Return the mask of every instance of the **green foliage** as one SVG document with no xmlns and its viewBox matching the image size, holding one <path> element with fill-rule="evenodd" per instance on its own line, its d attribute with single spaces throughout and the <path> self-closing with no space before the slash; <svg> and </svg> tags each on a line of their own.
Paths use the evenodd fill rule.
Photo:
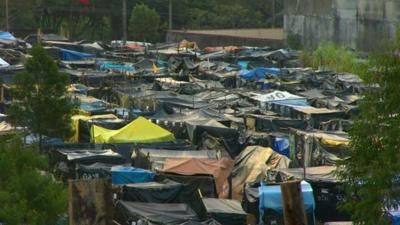
<svg viewBox="0 0 400 225">
<path fill-rule="evenodd" d="M 140 41 L 151 42 L 155 42 L 159 40 L 159 34 L 158 34 L 160 22 L 160 17 L 157 12 L 153 9 L 149 8 L 146 4 L 140 4 L 136 5 L 132 11 L 129 23 L 129 32 L 131 36 L 134 40 Z"/>
<path fill-rule="evenodd" d="M 327 68 L 339 72 L 345 72 L 352 73 L 358 75 L 363 79 L 367 79 L 366 75 L 368 74 L 369 64 L 367 60 L 360 60 L 355 52 L 349 50 L 344 47 L 332 43 L 330 44 L 323 44 L 319 46 L 316 50 L 312 52 L 304 51 L 300 57 L 302 62 L 304 66 L 313 67 L 311 68 L 317 69 L 321 67 Z"/>
<path fill-rule="evenodd" d="M 7 143 L 0 141 L 0 221 L 9 225 L 18 225 L 22 224 L 37 225 L 51 225 L 55 223 L 60 215 L 66 211 L 67 207 L 67 194 L 63 185 L 53 181 L 51 177 L 41 175 L 39 171 L 46 169 L 47 163 L 47 159 L 39 154 L 32 148 L 24 147 L 20 138 L 15 138 Z"/>
<path fill-rule="evenodd" d="M 398 138 L 400 131 L 400 99 L 398 93 L 398 88 L 400 84 L 400 59 L 398 56 L 399 43 L 389 48 L 382 48 L 383 50 L 370 57 L 370 63 L 375 72 L 367 81 L 367 84 L 374 88 L 366 92 L 359 106 L 360 112 L 353 125 L 350 132 L 351 141 L 350 158 L 339 163 L 343 169 L 338 173 L 343 180 L 346 192 L 346 200 L 343 208 L 350 211 L 353 216 L 353 220 L 356 224 L 371 225 L 379 225 L 391 224 L 384 216 L 386 209 L 395 208 L 399 208 L 400 191 L 399 187 L 400 161 L 400 139 Z"/>
<path fill-rule="evenodd" d="M 26 65 L 26 71 L 16 75 L 15 80 L 15 84 L 12 90 L 13 101 L 8 113 L 10 122 L 16 126 L 27 127 L 29 131 L 40 136 L 44 135 L 50 137 L 63 137 L 71 134 L 70 120 L 73 106 L 70 100 L 66 95 L 69 82 L 67 76 L 59 73 L 58 68 L 51 58 L 42 47 L 36 46 L 31 51 L 32 58 L 28 59 Z"/>
</svg>

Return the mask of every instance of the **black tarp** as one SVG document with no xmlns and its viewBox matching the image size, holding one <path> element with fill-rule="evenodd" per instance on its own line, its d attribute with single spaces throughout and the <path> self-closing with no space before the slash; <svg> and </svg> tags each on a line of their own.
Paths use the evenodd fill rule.
<svg viewBox="0 0 400 225">
<path fill-rule="evenodd" d="M 92 149 L 60 149 L 55 151 L 51 152 L 50 157 L 50 164 L 56 173 L 60 175 L 65 179 L 74 179 L 76 174 L 76 165 L 79 164 L 86 165 L 90 165 L 96 163 L 102 163 L 116 165 L 120 165 L 128 162 L 126 158 L 125 158 L 119 154 L 114 152 L 109 149 L 96 150 Z"/>
<path fill-rule="evenodd" d="M 214 123 L 196 122 L 187 122 L 186 124 L 189 136 L 194 144 L 198 144 L 199 141 L 204 133 L 206 133 L 211 136 L 220 139 L 224 144 L 231 158 L 234 158 L 240 153 L 241 147 L 238 141 L 239 136 L 239 132 L 235 129 L 224 126 L 216 121 Z"/>
<path fill-rule="evenodd" d="M 245 225 L 247 216 L 246 212 L 243 211 L 242 207 L 238 201 L 226 199 L 202 198 L 203 202 L 206 208 L 207 216 L 214 219 L 220 223 L 226 225 Z"/>
<path fill-rule="evenodd" d="M 118 201 L 116 204 L 116 220 L 122 225 L 131 225 L 133 221 L 136 224 L 141 223 L 139 224 L 156 225 L 175 225 L 184 223 L 191 220 L 196 221 L 200 221 L 196 214 L 188 205 L 184 204 L 168 203 L 170 204 L 148 203 L 134 202 Z M 143 222 L 139 222 L 140 219 Z"/>
<path fill-rule="evenodd" d="M 211 159 L 217 159 L 217 152 L 213 150 L 197 150 L 187 151 L 189 150 L 183 151 L 170 150 L 158 149 L 151 149 L 143 148 L 136 150 L 132 153 L 132 163 L 134 167 L 145 169 L 156 170 L 162 170 L 166 159 L 169 158 L 190 158 Z"/>
<path fill-rule="evenodd" d="M 159 182 L 152 182 L 132 184 L 128 184 L 123 187 L 123 195 L 122 199 L 125 201 L 141 202 L 152 203 L 184 203 L 190 206 L 197 214 L 200 218 L 204 219 L 206 218 L 206 214 L 204 206 L 201 200 L 201 197 L 198 191 L 193 192 L 192 188 L 188 185 L 186 185 L 169 180 L 163 180 Z"/>
<path fill-rule="evenodd" d="M 165 179 L 169 179 L 187 186 L 186 188 L 192 192 L 192 193 L 200 191 L 202 196 L 204 197 L 213 198 L 218 198 L 218 194 L 216 190 L 215 179 L 212 175 L 195 175 L 189 176 L 185 175 L 181 175 L 161 172 L 158 174 L 156 179 L 160 180 Z"/>
<path fill-rule="evenodd" d="M 256 120 L 255 125 L 256 131 L 265 132 L 276 132 L 283 131 L 288 128 L 293 128 L 305 130 L 307 127 L 307 122 L 303 120 L 299 119 L 295 119 L 280 117 L 256 117 Z"/>
<path fill-rule="evenodd" d="M 259 181 L 255 183 L 249 183 L 245 184 L 244 188 L 244 192 L 242 202 L 242 206 L 244 211 L 250 214 L 254 215 L 254 216 L 258 221 L 259 215 L 259 193 L 258 188 L 260 185 Z"/>
<path fill-rule="evenodd" d="M 109 148 L 116 152 L 117 152 L 127 158 L 131 158 L 132 154 L 135 149 L 145 148 L 154 149 L 159 149 L 174 150 L 181 151 L 192 150 L 196 149 L 187 142 L 183 140 L 177 140 L 174 142 L 170 142 L 148 143 L 125 143 L 105 144 L 104 143 L 103 148 Z"/>
<path fill-rule="evenodd" d="M 111 168 L 114 164 L 99 163 L 95 163 L 90 165 L 86 165 L 80 164 L 76 165 L 76 178 L 79 179 L 83 179 L 88 180 L 92 179 L 109 178 L 111 179 Z"/>
</svg>

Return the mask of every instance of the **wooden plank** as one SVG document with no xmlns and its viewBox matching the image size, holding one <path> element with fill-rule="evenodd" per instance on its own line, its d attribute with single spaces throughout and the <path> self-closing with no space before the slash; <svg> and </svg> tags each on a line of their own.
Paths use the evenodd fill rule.
<svg viewBox="0 0 400 225">
<path fill-rule="evenodd" d="M 112 187 L 110 179 L 97 179 L 95 180 L 70 180 L 68 185 L 69 201 L 69 225 L 108 225 L 112 223 Z"/>
<path fill-rule="evenodd" d="M 303 196 L 302 197 L 301 185 L 300 181 L 292 181 L 286 182 L 281 184 L 282 199 L 284 214 L 284 225 L 307 225 L 307 219 L 304 207 Z"/>
</svg>

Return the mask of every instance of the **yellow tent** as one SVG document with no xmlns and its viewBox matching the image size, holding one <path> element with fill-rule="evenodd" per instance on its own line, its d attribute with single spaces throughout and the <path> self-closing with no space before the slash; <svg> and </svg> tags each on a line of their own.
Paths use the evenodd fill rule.
<svg viewBox="0 0 400 225">
<path fill-rule="evenodd" d="M 67 141 L 71 142 L 75 142 L 75 143 L 79 142 L 79 121 L 82 120 L 87 121 L 97 119 L 118 119 L 118 117 L 112 114 L 107 114 L 103 115 L 97 115 L 93 116 L 81 115 L 76 115 L 72 116 L 71 120 L 72 124 L 73 132 L 74 130 L 74 135 L 67 140 Z"/>
<path fill-rule="evenodd" d="M 99 126 L 93 125 L 91 129 L 91 134 L 92 142 L 97 143 L 150 143 L 161 142 L 174 141 L 175 139 L 174 135 L 170 132 L 153 123 L 142 117 L 140 117 L 133 121 L 124 127 L 118 130 L 110 130 Z"/>
</svg>

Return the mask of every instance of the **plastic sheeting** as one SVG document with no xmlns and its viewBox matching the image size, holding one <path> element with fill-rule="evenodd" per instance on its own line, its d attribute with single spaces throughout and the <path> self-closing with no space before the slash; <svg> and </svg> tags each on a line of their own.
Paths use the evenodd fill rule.
<svg viewBox="0 0 400 225">
<path fill-rule="evenodd" d="M 271 148 L 267 148 L 259 146 L 249 146 L 245 149 L 244 149 L 236 159 L 234 169 L 232 172 L 233 199 L 242 200 L 243 188 L 244 184 L 248 183 L 252 183 L 260 180 L 260 176 L 268 169 L 281 168 L 288 168 L 290 160 L 286 157 L 274 152 Z"/>
<path fill-rule="evenodd" d="M 0 68 L 5 68 L 10 66 L 10 64 L 5 61 L 1 58 L 0 59 Z"/>
<path fill-rule="evenodd" d="M 151 182 L 132 184 L 128 184 L 123 187 L 123 195 L 122 199 L 125 201 L 137 202 L 154 203 L 183 203 L 187 204 L 202 218 L 206 218 L 206 212 L 200 196 L 199 192 L 195 191 L 193 192 L 192 188 L 188 185 L 186 185 L 166 179 L 159 182 Z"/>
<path fill-rule="evenodd" d="M 282 70 L 278 68 L 271 68 L 259 67 L 251 71 L 245 70 L 240 71 L 240 76 L 246 80 L 260 80 L 265 79 L 265 78 L 267 74 L 274 75 L 280 75 L 285 73 L 284 70 Z"/>
<path fill-rule="evenodd" d="M 157 170 L 163 170 L 165 162 L 168 159 L 178 158 L 183 160 L 184 159 L 217 159 L 217 152 L 212 150 L 184 150 L 184 151 L 156 149 L 148 149 L 144 148 L 133 152 L 132 156 L 133 164 L 134 166 L 146 169 Z"/>
<path fill-rule="evenodd" d="M 138 183 L 154 181 L 153 180 L 156 174 L 150 171 L 138 168 L 121 166 L 114 166 L 111 168 L 112 182 L 113 184 L 118 185 L 122 185 L 132 183 Z"/>
<path fill-rule="evenodd" d="M 270 209 L 280 214 L 284 214 L 283 213 L 282 194 L 280 185 L 263 185 L 259 187 L 259 204 L 260 216 L 262 217 L 264 213 L 264 210 Z M 307 213 L 313 213 L 315 209 L 315 202 L 312 188 L 310 184 L 303 180 L 301 183 L 302 195 L 303 193 L 304 208 Z"/>
<path fill-rule="evenodd" d="M 195 159 L 167 159 L 164 166 L 164 172 L 180 174 L 185 175 L 208 174 L 212 175 L 215 179 L 217 192 L 218 192 L 220 197 L 226 196 L 230 193 L 223 193 L 224 189 L 224 184 L 228 187 L 228 183 L 227 179 L 231 173 L 234 165 L 234 161 L 224 158 L 219 160 L 215 159 Z"/>
<path fill-rule="evenodd" d="M 153 123 L 142 117 L 140 117 L 133 121 L 124 127 L 118 130 L 110 130 L 99 126 L 93 125 L 91 131 L 92 138 L 92 142 L 97 143 L 151 143 L 160 142 L 175 141 L 174 135 L 170 132 Z"/>
<path fill-rule="evenodd" d="M 16 43 L 17 41 L 17 40 L 11 33 L 3 31 L 0 31 L 0 42 L 2 42 L 8 44 Z"/>
<path fill-rule="evenodd" d="M 166 204 L 148 203 L 132 202 L 118 201 L 116 205 L 116 214 L 117 220 L 120 224 L 125 225 L 138 224 L 137 222 L 140 220 L 145 221 L 149 224 L 160 225 L 175 225 L 183 223 L 190 221 L 200 221 L 196 214 L 188 205 L 184 204 L 172 204 L 174 203 Z"/>
<path fill-rule="evenodd" d="M 93 58 L 97 55 L 93 54 L 91 54 L 65 49 L 60 48 L 59 55 L 60 59 L 64 61 L 77 61 L 86 59 Z"/>
<path fill-rule="evenodd" d="M 87 180 L 105 178 L 111 178 L 111 170 L 112 164 L 100 163 L 93 163 L 95 164 L 88 165 L 84 165 L 78 164 L 76 170 L 77 179 L 83 179 Z"/>
<path fill-rule="evenodd" d="M 220 223 L 226 225 L 242 225 L 246 224 L 246 220 L 247 216 L 246 212 L 243 211 L 242 207 L 238 201 L 225 199 L 202 198 L 203 202 L 206 208 L 207 216 L 214 219 Z"/>
<path fill-rule="evenodd" d="M 272 149 L 276 152 L 289 158 L 290 156 L 290 148 L 289 141 L 287 138 L 281 137 L 277 137 L 273 139 L 272 145 Z"/>
<path fill-rule="evenodd" d="M 274 91 L 272 92 L 267 94 L 254 96 L 256 97 L 253 98 L 261 103 L 261 107 L 265 107 L 267 103 L 268 104 L 273 103 L 284 105 L 297 106 L 308 106 L 308 104 L 306 98 L 300 96 L 294 95 L 288 92 L 284 91 Z"/>
</svg>

